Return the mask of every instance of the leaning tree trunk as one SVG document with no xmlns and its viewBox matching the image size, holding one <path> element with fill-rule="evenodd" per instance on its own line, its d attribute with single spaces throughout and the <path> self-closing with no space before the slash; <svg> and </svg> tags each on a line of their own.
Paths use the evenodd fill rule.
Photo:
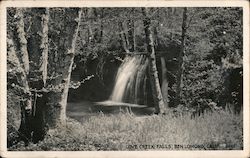
<svg viewBox="0 0 250 158">
<path fill-rule="evenodd" d="M 156 65 L 156 58 L 155 54 L 154 45 L 152 34 L 150 26 L 151 25 L 151 21 L 148 15 L 148 9 L 146 8 L 142 8 L 142 12 L 144 16 L 144 20 L 143 20 L 145 31 L 146 38 L 147 50 L 149 54 L 150 57 L 149 58 L 150 81 L 152 89 L 154 101 L 155 103 L 156 112 L 155 113 L 163 114 L 165 111 L 165 109 L 162 95 L 159 81 L 157 68 Z"/>
<path fill-rule="evenodd" d="M 32 107 L 31 100 L 30 89 L 27 78 L 28 78 L 29 70 L 29 57 L 27 49 L 27 41 L 25 35 L 24 27 L 23 14 L 23 10 L 20 8 L 16 8 L 18 9 L 8 10 L 10 17 L 8 18 L 9 22 L 8 22 L 10 26 L 8 26 L 8 36 L 7 44 L 8 48 L 8 58 L 12 58 L 12 62 L 14 60 L 16 65 L 13 66 L 18 68 L 18 70 L 17 74 L 18 84 L 15 88 L 19 87 L 19 89 L 21 89 L 22 98 L 20 102 L 21 108 L 21 122 L 20 126 L 19 131 L 21 137 L 26 143 L 30 141 L 31 137 L 31 129 L 29 128 L 31 125 L 31 120 L 32 114 L 31 116 Z M 9 30 L 11 28 L 13 30 Z"/>
<path fill-rule="evenodd" d="M 44 92 L 44 87 L 46 86 L 48 57 L 48 28 L 49 12 L 49 8 L 32 8 L 31 11 L 32 15 L 31 19 L 32 23 L 30 27 L 31 35 L 28 41 L 28 49 L 30 60 L 30 69 L 29 78 L 30 86 L 32 89 L 33 97 L 33 101 L 32 106 L 33 104 L 32 112 L 33 118 L 32 122 L 33 124 L 32 128 L 33 134 L 33 143 L 37 143 L 38 141 L 43 139 L 46 133 L 46 127 L 45 116 L 47 95 L 45 90 Z"/>
<path fill-rule="evenodd" d="M 49 30 L 53 43 L 56 45 L 57 49 L 53 49 L 49 54 L 49 65 L 53 72 L 50 71 L 50 77 L 49 86 L 52 90 L 48 94 L 48 100 L 47 107 L 48 105 L 47 117 L 47 121 L 50 127 L 52 128 L 62 124 L 65 124 L 66 120 L 66 107 L 71 74 L 75 53 L 75 46 L 78 34 L 80 22 L 82 11 L 78 8 L 67 8 L 63 11 L 60 9 L 55 8 L 50 14 L 53 14 L 50 19 L 50 23 L 51 30 Z M 62 27 L 58 27 L 59 24 Z"/>
<path fill-rule="evenodd" d="M 161 63 L 161 71 L 162 69 L 161 78 L 162 78 L 161 89 L 162 94 L 164 103 L 167 108 L 168 106 L 168 84 L 167 73 L 167 69 L 165 59 L 164 57 L 160 57 Z M 158 35 L 158 30 L 160 23 L 159 25 L 159 21 L 157 21 L 157 25 L 154 28 L 155 46 L 158 47 L 160 46 L 160 41 Z M 159 10 L 157 12 L 157 18 L 160 19 Z"/>
<path fill-rule="evenodd" d="M 181 47 L 180 52 L 178 58 L 178 66 L 179 68 L 177 76 L 177 89 L 176 96 L 177 94 L 176 100 L 176 104 L 175 104 L 176 106 L 180 104 L 181 95 L 183 80 L 183 71 L 184 69 L 183 58 L 185 54 L 185 40 L 186 36 L 187 22 L 187 9 L 186 6 L 183 10 L 183 15 L 182 28 L 181 43 Z"/>
</svg>

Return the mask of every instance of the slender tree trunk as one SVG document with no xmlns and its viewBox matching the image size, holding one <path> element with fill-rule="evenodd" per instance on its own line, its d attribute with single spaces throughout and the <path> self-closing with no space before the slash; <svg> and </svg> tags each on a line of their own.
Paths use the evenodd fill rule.
<svg viewBox="0 0 250 158">
<path fill-rule="evenodd" d="M 120 35 L 122 45 L 126 53 L 130 54 L 130 52 L 128 48 L 128 44 L 126 38 L 126 34 L 125 34 L 122 22 L 120 22 L 118 23 L 119 27 L 118 25 L 119 29 Z"/>
<path fill-rule="evenodd" d="M 103 30 L 104 28 L 103 23 L 103 19 L 104 9 L 103 8 L 99 8 L 101 9 L 100 12 L 101 12 L 100 17 L 98 15 L 98 20 L 100 24 L 100 29 L 98 34 L 98 38 L 97 42 L 100 43 L 102 42 L 103 34 Z"/>
<path fill-rule="evenodd" d="M 87 8 L 86 11 L 85 19 L 87 19 L 89 20 L 86 20 L 88 29 L 88 36 L 89 34 L 88 40 L 91 46 L 92 44 L 93 46 L 95 38 L 94 33 L 92 27 L 93 19 L 92 21 L 93 17 L 92 18 L 93 14 L 93 9 L 91 8 Z"/>
<path fill-rule="evenodd" d="M 154 42 L 156 48 L 159 47 L 159 39 L 158 32 L 160 24 L 159 21 L 160 19 L 159 10 L 156 11 L 157 19 L 158 19 L 156 23 L 156 26 L 153 27 L 153 38 L 155 39 Z"/>
<path fill-rule="evenodd" d="M 135 51 L 135 47 L 134 34 L 134 21 L 133 20 L 129 20 L 127 21 L 128 31 L 128 36 L 129 46 L 129 50 L 130 52 L 134 52 Z"/>
<path fill-rule="evenodd" d="M 162 77 L 161 90 L 163 98 L 164 103 L 167 108 L 168 106 L 168 84 L 167 73 L 167 69 L 165 59 L 164 57 L 159 58 L 161 59 L 161 68 L 162 72 L 161 77 Z M 159 47 L 160 42 L 158 41 L 160 41 L 158 35 L 159 25 L 160 25 L 158 20 L 156 27 L 155 25 L 154 30 L 155 43 L 156 47 Z M 159 10 L 157 12 L 157 18 L 160 19 Z"/>
<path fill-rule="evenodd" d="M 48 57 L 48 30 L 49 12 L 49 8 L 32 8 L 31 11 L 33 14 L 31 19 L 32 23 L 30 30 L 31 30 L 32 34 L 28 40 L 28 49 L 30 60 L 30 73 L 29 72 L 30 87 L 35 90 L 31 93 L 33 93 L 33 104 L 32 102 L 33 107 L 32 112 L 33 118 L 32 122 L 33 124 L 32 128 L 33 132 L 33 142 L 37 143 L 38 141 L 43 139 L 46 133 L 46 129 L 45 114 L 46 107 L 47 95 L 45 91 L 43 91 L 45 86 L 46 86 Z"/>
<path fill-rule="evenodd" d="M 79 8 L 66 8 L 64 12 L 60 16 L 55 19 L 51 17 L 51 23 L 59 23 L 63 26 L 59 28 L 54 25 L 51 31 L 60 31 L 59 38 L 55 36 L 54 41 L 61 55 L 55 56 L 56 52 L 49 53 L 53 56 L 49 57 L 51 67 L 56 67 L 55 71 L 58 76 L 50 80 L 50 84 L 53 85 L 53 91 L 49 92 L 48 97 L 48 102 L 47 121 L 52 128 L 65 123 L 66 119 L 66 107 L 67 103 L 68 91 L 70 80 L 71 72 L 75 54 L 75 46 L 78 34 L 80 21 L 82 12 Z M 54 10 L 52 14 L 56 14 L 60 13 L 60 10 Z M 53 61 L 57 61 L 56 63 Z"/>
<path fill-rule="evenodd" d="M 98 27 L 95 27 L 93 33 L 94 40 L 96 43 L 100 43 L 102 42 L 103 32 L 103 8 L 93 8 L 91 12 L 92 14 L 89 15 L 88 18 L 89 16 L 92 22 L 91 22 L 92 24 L 94 20 L 91 19 L 95 18 L 93 19 L 97 19 L 96 22 L 98 23 Z M 98 13 L 99 11 L 99 15 Z M 93 15 L 93 18 L 92 17 Z"/>
<path fill-rule="evenodd" d="M 161 61 L 162 75 L 162 81 L 161 88 L 164 102 L 166 107 L 169 107 L 168 102 L 168 84 L 167 73 L 167 69 L 165 59 L 164 57 L 161 57 Z"/>
<path fill-rule="evenodd" d="M 173 8 L 166 8 L 165 12 L 165 16 L 168 17 L 167 20 L 167 27 L 169 30 L 170 39 L 173 39 L 173 16 L 174 18 L 172 11 L 173 13 Z"/>
<path fill-rule="evenodd" d="M 159 80 L 158 73 L 156 65 L 156 58 L 155 54 L 154 45 L 152 34 L 150 26 L 151 25 L 151 21 L 149 17 L 148 16 L 148 9 L 146 8 L 142 8 L 142 12 L 144 16 L 144 21 L 143 19 L 144 24 L 146 39 L 147 46 L 147 50 L 150 56 L 149 59 L 150 80 L 153 94 L 154 101 L 155 103 L 156 113 L 163 114 L 165 111 L 165 109 L 162 95 Z"/>
<path fill-rule="evenodd" d="M 134 52 L 137 52 L 137 45 L 136 41 L 137 43 L 136 39 L 135 26 L 135 20 L 133 23 L 133 40 L 134 44 L 133 42 L 134 48 Z"/>
<path fill-rule="evenodd" d="M 183 10 L 183 16 L 182 27 L 181 44 L 181 48 L 180 53 L 178 59 L 178 64 L 179 70 L 177 76 L 177 92 L 176 96 L 177 94 L 176 101 L 176 107 L 179 103 L 180 104 L 181 95 L 183 78 L 183 71 L 184 69 L 183 58 L 185 54 L 185 40 L 186 36 L 187 22 L 187 10 L 186 6 Z"/>
</svg>

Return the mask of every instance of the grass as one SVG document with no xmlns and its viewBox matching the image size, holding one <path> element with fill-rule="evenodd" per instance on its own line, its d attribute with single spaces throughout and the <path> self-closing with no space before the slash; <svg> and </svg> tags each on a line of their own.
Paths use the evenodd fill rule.
<svg viewBox="0 0 250 158">
<path fill-rule="evenodd" d="M 206 114 L 204 116 L 191 119 L 189 114 L 176 117 L 170 113 L 162 116 L 155 115 L 147 116 L 137 116 L 124 112 L 116 114 L 105 114 L 101 113 L 84 119 L 81 123 L 72 119 L 68 119 L 66 125 L 53 130 L 50 130 L 44 141 L 40 142 L 37 144 L 31 144 L 25 147 L 22 143 L 18 143 L 18 144 L 9 148 L 9 150 L 47 150 L 62 151 L 97 150 L 218 150 L 216 149 L 222 150 L 243 149 L 243 128 L 242 114 L 238 115 L 233 114 L 227 111 L 223 111 L 219 112 Z"/>
</svg>

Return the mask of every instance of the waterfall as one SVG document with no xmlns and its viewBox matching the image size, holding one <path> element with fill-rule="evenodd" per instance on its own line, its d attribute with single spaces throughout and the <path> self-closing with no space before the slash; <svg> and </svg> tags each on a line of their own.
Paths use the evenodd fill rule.
<svg viewBox="0 0 250 158">
<path fill-rule="evenodd" d="M 121 102 L 125 102 L 137 104 L 147 104 L 147 77 L 146 72 L 147 70 L 148 60 L 145 56 L 141 55 L 140 56 L 136 55 L 136 56 L 126 56 L 123 62 L 119 68 L 117 74 L 114 87 L 111 95 L 110 98 L 111 101 Z"/>
</svg>

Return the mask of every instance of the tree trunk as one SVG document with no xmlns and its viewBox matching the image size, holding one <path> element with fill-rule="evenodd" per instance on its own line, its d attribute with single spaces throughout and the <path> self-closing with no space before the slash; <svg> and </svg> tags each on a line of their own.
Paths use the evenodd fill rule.
<svg viewBox="0 0 250 158">
<path fill-rule="evenodd" d="M 43 139 L 46 133 L 46 128 L 45 115 L 47 96 L 45 91 L 43 91 L 45 86 L 46 86 L 48 57 L 48 28 L 49 12 L 49 8 L 32 8 L 31 11 L 33 14 L 31 19 L 32 23 L 30 29 L 32 34 L 28 40 L 28 49 L 30 60 L 30 73 L 29 72 L 30 87 L 35 90 L 31 93 L 33 93 L 33 101 L 32 106 L 33 104 L 32 112 L 33 118 L 32 122 L 33 138 L 33 143 L 37 143 L 38 141 Z"/>
<path fill-rule="evenodd" d="M 32 9 L 33 15 L 31 20 L 32 20 L 31 30 L 34 34 L 29 38 L 28 43 L 28 49 L 27 46 L 27 42 L 25 36 L 23 19 L 22 10 L 18 9 L 16 11 L 15 21 L 13 23 L 15 25 L 13 33 L 9 32 L 7 33 L 11 36 L 12 34 L 15 41 L 13 44 L 11 40 L 7 40 L 8 46 L 8 55 L 14 59 L 15 59 L 15 53 L 20 54 L 17 58 L 20 58 L 17 61 L 15 66 L 21 69 L 18 74 L 18 78 L 19 86 L 24 87 L 24 101 L 21 101 L 21 123 L 19 131 L 20 131 L 21 137 L 27 144 L 30 141 L 36 142 L 39 140 L 43 139 L 44 133 L 45 135 L 43 122 L 40 118 L 42 112 L 41 107 L 45 107 L 44 98 L 37 98 L 37 96 L 41 96 L 35 91 L 39 90 L 39 91 L 43 88 L 46 81 L 47 71 L 48 39 L 48 9 Z"/>
<path fill-rule="evenodd" d="M 22 139 L 24 140 L 26 144 L 31 141 L 37 143 L 38 141 L 43 139 L 46 132 L 45 127 L 47 123 L 50 128 L 54 127 L 60 123 L 64 123 L 66 119 L 66 107 L 68 91 L 74 56 L 75 45 L 79 27 L 81 14 L 80 9 L 72 8 L 68 8 L 64 10 L 57 8 L 52 8 L 52 20 L 49 21 L 49 9 L 43 8 L 31 8 L 31 21 L 30 32 L 33 33 L 28 40 L 28 50 L 27 47 L 27 42 L 25 36 L 23 17 L 22 9 L 17 9 L 9 10 L 8 15 L 11 14 L 8 23 L 8 38 L 7 42 L 8 50 L 8 63 L 14 65 L 18 70 L 16 74 L 19 86 L 13 85 L 22 90 L 23 98 L 24 98 L 21 102 L 21 123 L 19 131 Z M 50 56 L 48 56 L 48 24 L 50 21 L 51 27 L 50 34 L 52 41 Z M 48 72 L 47 65 L 50 65 L 50 77 L 48 78 Z M 50 62 L 48 63 L 48 58 Z"/>
<path fill-rule="evenodd" d="M 52 85 L 53 90 L 48 93 L 48 102 L 47 121 L 52 128 L 65 123 L 66 119 L 66 108 L 70 79 L 75 53 L 75 44 L 77 39 L 80 21 L 82 13 L 80 9 L 76 8 L 67 8 L 62 12 L 58 9 L 54 9 L 53 14 L 60 16 L 51 16 L 50 21 L 51 19 L 51 34 L 56 35 L 52 37 L 53 42 L 57 45 L 57 50 L 50 52 L 51 56 L 49 57 L 50 67 L 55 67 L 55 72 L 57 77 L 53 77 L 50 81 L 49 87 Z M 63 27 L 57 27 L 59 23 Z M 58 50 L 61 54 L 56 54 Z M 58 35 L 54 32 L 60 32 Z"/>
<path fill-rule="evenodd" d="M 134 52 L 135 51 L 135 47 L 134 34 L 134 21 L 133 20 L 129 20 L 127 21 L 128 31 L 128 36 L 129 46 L 129 50 L 130 52 Z"/>
<path fill-rule="evenodd" d="M 86 8 L 84 11 L 85 16 L 84 19 L 85 19 L 87 23 L 88 33 L 88 43 L 89 45 L 93 45 L 94 43 L 95 38 L 93 28 L 92 30 L 93 19 L 92 15 L 93 13 L 93 9 L 91 8 Z"/>
<path fill-rule="evenodd" d="M 100 16 L 98 16 L 98 21 L 100 24 L 100 30 L 98 32 L 98 36 L 97 41 L 98 43 L 102 43 L 103 33 L 104 26 L 103 25 L 103 18 L 104 14 L 103 16 L 104 12 L 104 9 L 102 8 L 100 8 L 100 12 L 101 12 Z"/>
<path fill-rule="evenodd" d="M 181 48 L 180 53 L 178 57 L 178 64 L 179 70 L 177 76 L 177 91 L 176 96 L 177 94 L 176 101 L 176 106 L 180 104 L 181 95 L 183 78 L 183 71 L 184 69 L 183 58 L 185 54 L 185 40 L 186 36 L 187 22 L 187 9 L 186 6 L 183 10 L 183 16 L 182 27 L 181 44 Z"/>
<path fill-rule="evenodd" d="M 150 26 L 151 25 L 151 21 L 149 17 L 148 16 L 148 9 L 146 8 L 142 8 L 142 12 L 144 16 L 144 20 L 143 20 L 145 31 L 146 38 L 147 50 L 150 56 L 149 59 L 150 81 L 152 89 L 154 101 L 155 103 L 156 112 L 155 113 L 159 114 L 163 114 L 165 111 L 165 109 L 162 95 L 159 81 L 157 68 L 156 65 L 156 58 L 155 54 L 154 45 L 153 39 Z"/>
<path fill-rule="evenodd" d="M 22 87 L 22 100 L 20 101 L 21 109 L 21 122 L 19 130 L 21 139 L 25 141 L 25 143 L 26 143 L 30 142 L 32 129 L 30 129 L 32 116 L 31 114 L 32 108 L 31 100 L 30 89 L 28 82 L 27 77 L 29 73 L 29 58 L 27 48 L 27 41 L 25 36 L 24 25 L 22 9 L 18 8 L 19 9 L 14 9 L 11 19 L 12 20 L 10 24 L 13 29 L 14 30 L 8 30 L 9 39 L 7 40 L 8 50 L 8 56 L 13 58 L 16 62 L 15 63 L 15 67 L 17 67 L 19 71 L 17 74 L 18 83 L 19 85 L 18 86 Z"/>
<path fill-rule="evenodd" d="M 162 77 L 161 90 L 163 98 L 164 103 L 167 108 L 168 106 L 168 84 L 167 73 L 167 69 L 165 59 L 164 57 L 160 57 L 161 61 L 161 68 L 162 72 L 161 77 Z M 156 26 L 154 27 L 154 31 L 155 43 L 156 47 L 160 47 L 160 40 L 158 36 L 158 32 L 160 24 L 159 25 L 159 21 L 158 21 Z M 157 12 L 157 18 L 160 19 L 159 10 Z"/>
<path fill-rule="evenodd" d="M 17 10 L 16 8 L 16 14 L 14 18 L 15 18 L 16 25 L 15 26 L 15 37 L 14 39 L 16 43 L 18 48 L 17 49 L 18 52 L 17 55 L 19 57 L 20 63 L 26 74 L 27 76 L 29 72 L 29 58 L 27 48 L 27 41 L 25 36 L 24 25 L 22 9 L 18 8 Z"/>
<path fill-rule="evenodd" d="M 31 129 L 29 128 L 31 124 L 31 113 L 32 107 L 31 100 L 31 96 L 27 79 L 27 76 L 25 72 L 20 63 L 20 61 L 17 56 L 16 53 L 17 52 L 16 49 L 17 48 L 12 39 L 12 37 L 8 37 L 7 40 L 7 50 L 8 56 L 7 54 L 8 60 L 8 65 L 12 65 L 13 68 L 18 68 L 18 70 L 16 73 L 18 87 L 22 87 L 22 89 L 20 89 L 22 96 L 22 100 L 20 101 L 21 109 L 21 123 L 18 131 L 19 131 L 20 136 L 21 140 L 24 140 L 26 144 L 31 140 Z"/>
<path fill-rule="evenodd" d="M 47 73 L 48 55 L 48 27 L 49 13 L 49 9 L 47 8 L 34 8 L 30 11 L 35 14 L 33 14 L 31 19 L 32 23 L 30 27 L 32 34 L 28 40 L 28 47 L 29 57 L 30 61 L 32 61 L 30 64 L 30 70 L 29 77 L 31 81 L 31 83 L 34 82 L 43 82 L 43 87 L 45 86 L 47 77 Z M 35 84 L 33 88 L 38 88 Z"/>
<path fill-rule="evenodd" d="M 95 23 L 96 22 L 92 19 L 96 19 L 96 20 L 98 27 L 95 26 L 93 30 L 94 30 L 93 32 L 93 36 L 94 40 L 96 43 L 100 43 L 102 42 L 103 34 L 103 12 L 104 8 L 90 8 L 87 10 L 92 10 L 90 15 L 88 16 L 90 19 L 91 23 Z M 98 13 L 99 11 L 99 15 Z"/>
<path fill-rule="evenodd" d="M 168 102 L 169 102 L 168 99 L 168 84 L 167 73 L 167 69 L 165 59 L 164 57 L 161 57 L 161 61 L 162 75 L 162 81 L 161 88 L 164 102 L 166 107 L 169 107 Z"/>
<path fill-rule="evenodd" d="M 119 35 L 120 33 L 121 43 L 124 49 L 127 54 L 130 54 L 130 52 L 128 48 L 128 43 L 126 39 L 126 34 L 125 34 L 122 22 L 118 22 L 119 32 L 120 32 Z"/>
</svg>

